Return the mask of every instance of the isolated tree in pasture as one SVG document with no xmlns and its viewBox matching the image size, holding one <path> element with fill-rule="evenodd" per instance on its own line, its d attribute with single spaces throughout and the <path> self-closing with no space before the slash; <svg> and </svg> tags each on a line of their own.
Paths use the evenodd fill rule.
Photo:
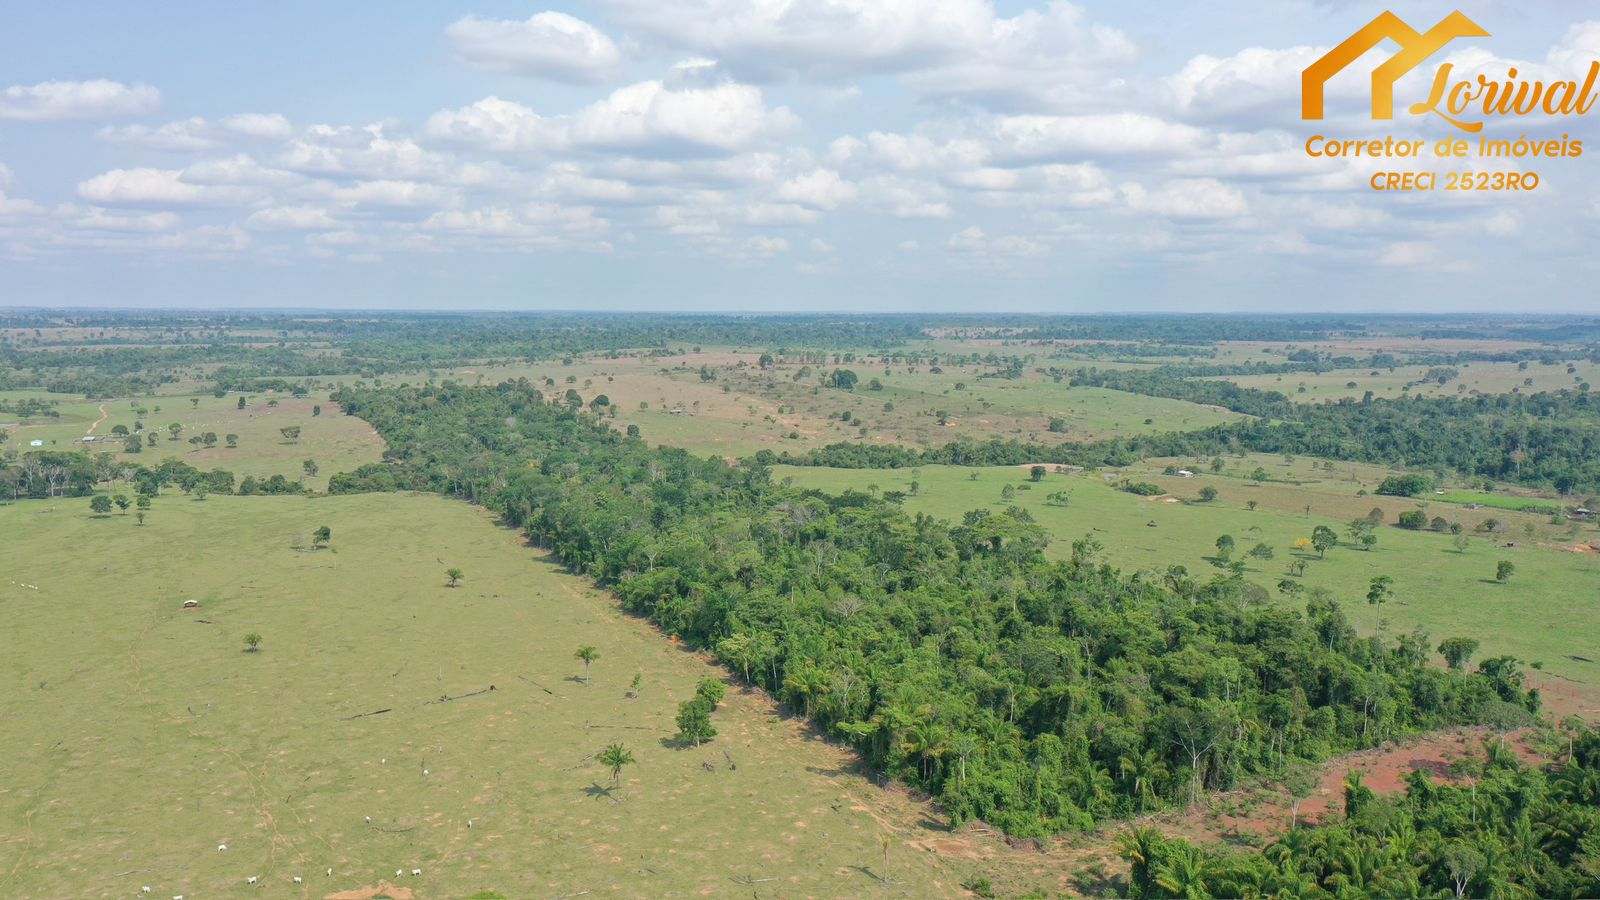
<svg viewBox="0 0 1600 900">
<path fill-rule="evenodd" d="M 322 413 L 322 407 L 319 405 L 314 405 L 312 409 L 311 415 L 314 417 L 319 417 Z"/>
<path fill-rule="evenodd" d="M 455 567 L 446 569 L 446 573 L 449 587 L 456 587 L 464 576 L 463 570 Z"/>
<path fill-rule="evenodd" d="M 625 766 L 635 763 L 635 758 L 632 752 L 620 743 L 612 743 L 605 748 L 598 757 L 599 761 L 608 768 L 610 775 L 610 783 L 614 786 L 620 782 L 620 773 Z"/>
<path fill-rule="evenodd" d="M 1041 465 L 1035 465 L 1030 468 L 1030 480 L 1034 482 L 1041 482 L 1046 477 L 1047 471 L 1046 467 Z"/>
<path fill-rule="evenodd" d="M 705 698 L 698 695 L 680 704 L 676 719 L 678 730 L 678 739 L 683 742 L 698 745 L 716 736 L 717 732 L 710 719 L 711 706 Z"/>
<path fill-rule="evenodd" d="M 1500 560 L 1496 565 L 1495 580 L 1500 583 L 1506 583 L 1515 572 L 1515 565 L 1511 562 L 1507 560 Z"/>
<path fill-rule="evenodd" d="M 279 429 L 281 435 L 289 442 L 297 442 L 301 433 L 301 426 L 296 425 L 283 427 Z"/>
<path fill-rule="evenodd" d="M 1325 557 L 1327 551 L 1338 545 L 1338 536 L 1332 529 L 1324 525 L 1319 525 L 1313 530 L 1311 541 L 1313 548 L 1317 550 L 1319 557 Z"/>
<path fill-rule="evenodd" d="M 105 495 L 95 495 L 91 501 L 91 509 L 94 514 L 98 516 L 104 516 L 109 514 L 113 507 L 113 500 L 109 497 Z"/>
<path fill-rule="evenodd" d="M 1218 537 L 1214 542 L 1219 558 L 1225 562 L 1229 560 L 1235 548 L 1236 544 L 1235 540 L 1232 535 L 1225 534 Z"/>
<path fill-rule="evenodd" d="M 154 447 L 157 445 L 158 441 L 156 434 L 154 432 L 146 434 L 146 444 L 150 447 Z"/>
<path fill-rule="evenodd" d="M 241 410 L 246 408 L 246 398 L 242 395 L 238 398 L 237 405 L 237 409 L 241 409 Z"/>
<path fill-rule="evenodd" d="M 167 427 L 169 434 L 169 440 L 173 441 L 177 441 L 184 427 L 181 423 L 170 423 Z"/>
<path fill-rule="evenodd" d="M 193 492 L 195 499 L 199 501 L 205 501 L 209 493 L 209 489 L 204 482 L 195 485 Z"/>
<path fill-rule="evenodd" d="M 1199 492 L 1199 499 L 1203 502 L 1212 502 L 1216 500 L 1218 496 L 1218 491 L 1215 487 L 1207 485 L 1201 488 Z M 1251 501 L 1253 504 L 1255 501 Z"/>
<path fill-rule="evenodd" d="M 1371 579 L 1366 597 L 1369 605 L 1380 606 L 1393 597 L 1393 578 L 1389 576 L 1378 576 Z"/>
<path fill-rule="evenodd" d="M 1258 543 L 1248 551 L 1248 555 L 1253 558 L 1263 561 L 1269 561 L 1275 557 L 1275 549 L 1270 545 L 1263 542 Z"/>
<path fill-rule="evenodd" d="M 193 408 L 197 408 L 199 403 L 199 398 L 190 398 L 191 406 Z"/>
<path fill-rule="evenodd" d="M 317 547 L 328 544 L 331 540 L 331 527 L 324 525 L 317 528 L 313 533 L 312 539 L 313 547 Z"/>
<path fill-rule="evenodd" d="M 131 502 L 127 496 L 122 494 L 118 494 L 111 498 L 121 513 L 125 515 L 131 504 Z"/>
<path fill-rule="evenodd" d="M 1266 482 L 1270 477 L 1267 471 L 1262 467 L 1257 467 L 1250 475 L 1251 480 L 1259 484 Z"/>
<path fill-rule="evenodd" d="M 584 645 L 577 649 L 573 657 L 583 662 L 584 666 L 584 680 L 588 680 L 590 666 L 600 655 L 596 648 L 590 645 Z"/>
<path fill-rule="evenodd" d="M 1464 553 L 1466 549 L 1470 546 L 1470 539 L 1465 533 L 1456 533 L 1453 539 L 1453 545 L 1458 553 Z"/>
<path fill-rule="evenodd" d="M 151 508 L 153 502 L 150 496 L 141 493 L 136 499 L 136 507 L 140 510 L 147 510 Z"/>
<path fill-rule="evenodd" d="M 308 459 L 303 461 L 302 468 L 306 477 L 315 477 L 319 471 L 319 466 L 314 460 Z"/>
<path fill-rule="evenodd" d="M 243 641 L 246 646 L 246 652 L 256 652 L 260 643 L 262 642 L 262 636 L 256 632 L 250 632 L 244 636 Z"/>
<path fill-rule="evenodd" d="M 711 711 L 715 711 L 725 696 L 727 688 L 725 683 L 715 678 L 705 678 L 698 683 L 696 691 L 696 697 L 705 701 Z"/>
<path fill-rule="evenodd" d="M 1451 670 L 1459 671 L 1463 670 L 1479 646 L 1479 642 L 1474 639 L 1462 637 L 1453 637 L 1443 640 L 1437 649 Z"/>
<path fill-rule="evenodd" d="M 237 447 L 238 443 L 238 434 L 229 434 L 225 435 L 225 439 L 226 447 L 232 449 Z"/>
</svg>

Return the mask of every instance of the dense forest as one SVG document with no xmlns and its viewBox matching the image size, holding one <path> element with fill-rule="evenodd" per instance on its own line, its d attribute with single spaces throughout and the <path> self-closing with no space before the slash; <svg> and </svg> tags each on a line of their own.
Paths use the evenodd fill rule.
<svg viewBox="0 0 1600 900">
<path fill-rule="evenodd" d="M 1573 723 L 1567 757 L 1546 770 L 1524 767 L 1505 743 L 1488 741 L 1482 757 L 1462 760 L 1454 783 L 1439 784 L 1422 768 L 1407 776 L 1404 794 L 1379 798 L 1355 772 L 1344 784 L 1344 821 L 1286 831 L 1259 852 L 1200 848 L 1180 839 L 1167 838 L 1150 828 L 1132 828 L 1119 838 L 1121 853 L 1132 865 L 1127 894 L 1133 898 L 1280 897 L 1600 897 L 1600 735 Z"/>
<path fill-rule="evenodd" d="M 1487 659 L 1474 671 L 1432 668 L 1433 643 L 1425 634 L 1407 634 L 1392 642 L 1358 638 L 1335 597 L 1313 590 L 1304 613 L 1271 603 L 1235 575 L 1200 581 L 1177 568 L 1158 581 L 1124 575 L 1097 560 L 1100 548 L 1090 536 L 1074 544 L 1070 561 L 1051 562 L 1041 553 L 1047 540 L 1023 510 L 969 514 L 960 524 L 909 516 L 893 503 L 856 493 L 832 496 L 774 485 L 761 464 L 728 465 L 627 437 L 523 382 L 489 387 L 445 386 L 343 390 L 336 398 L 348 412 L 370 421 L 388 441 L 387 461 L 333 477 L 332 492 L 427 490 L 452 494 L 493 508 L 568 565 L 615 591 L 627 609 L 715 655 L 748 682 L 781 698 L 827 733 L 856 746 L 870 764 L 936 795 L 954 822 L 980 818 L 1021 836 L 1057 833 L 1177 802 L 1290 766 L 1414 731 L 1465 722 L 1526 723 L 1540 703 L 1509 656 Z"/>
</svg>

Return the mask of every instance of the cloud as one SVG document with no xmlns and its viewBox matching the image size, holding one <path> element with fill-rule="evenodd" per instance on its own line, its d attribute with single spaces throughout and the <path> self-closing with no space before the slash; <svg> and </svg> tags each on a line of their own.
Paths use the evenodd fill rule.
<svg viewBox="0 0 1600 900">
<path fill-rule="evenodd" d="M 1221 219 L 1241 217 L 1249 211 L 1244 195 L 1239 190 L 1216 179 L 1206 178 L 1172 180 L 1152 192 L 1137 184 L 1126 185 L 1123 189 L 1130 209 L 1174 219 Z"/>
<path fill-rule="evenodd" d="M 243 223 L 244 227 L 254 230 L 276 231 L 281 230 L 325 230 L 337 227 L 337 224 L 325 209 L 311 206 L 280 206 L 259 210 L 251 214 Z"/>
<path fill-rule="evenodd" d="M 1384 250 L 1379 259 L 1381 265 L 1395 267 L 1419 267 L 1432 265 L 1438 260 L 1438 252 L 1436 247 L 1430 243 L 1419 241 L 1394 242 Z"/>
<path fill-rule="evenodd" d="M 1285 49 L 1248 48 L 1230 57 L 1221 58 L 1203 54 L 1193 57 L 1178 72 L 1162 80 L 1162 91 L 1167 102 L 1186 119 L 1212 120 L 1249 115 L 1271 114 L 1282 120 L 1297 112 L 1302 70 L 1325 54 L 1325 48 L 1297 46 Z"/>
<path fill-rule="evenodd" d="M 516 102 L 489 97 L 461 109 L 440 111 L 428 120 L 425 131 L 430 138 L 498 152 L 593 150 L 627 151 L 666 155 L 685 155 L 731 153 L 769 141 L 798 127 L 798 119 L 785 107 L 767 108 L 757 87 L 725 81 L 710 88 L 671 89 L 661 81 L 646 81 L 618 89 L 607 97 L 569 115 L 543 116 Z"/>
<path fill-rule="evenodd" d="M 1209 137 L 1202 129 L 1140 113 L 1127 112 L 1077 116 L 1020 115 L 999 117 L 992 123 L 991 136 L 996 157 L 1012 161 L 1117 157 L 1136 155 L 1184 156 L 1207 144 Z"/>
<path fill-rule="evenodd" d="M 956 253 L 977 254 L 999 257 L 1022 257 L 1043 255 L 1046 250 L 1044 245 L 1032 239 L 1019 235 L 1008 235 L 992 238 L 980 227 L 972 226 L 954 234 L 946 242 L 946 248 Z"/>
<path fill-rule="evenodd" d="M 280 114 L 245 113 L 227 116 L 221 120 L 220 125 L 225 130 L 244 137 L 265 140 L 286 140 L 293 136 L 294 130 L 292 125 L 286 117 Z"/>
<path fill-rule="evenodd" d="M 317 125 L 308 128 L 303 136 L 292 141 L 277 158 L 278 164 L 293 171 L 323 175 L 345 175 L 366 179 L 444 180 L 452 173 L 452 162 L 448 157 L 426 149 L 409 137 L 391 137 L 381 124 L 357 128 Z"/>
<path fill-rule="evenodd" d="M 132 86 L 109 80 L 43 82 L 30 86 L 14 85 L 0 92 L 0 120 L 45 121 L 106 118 L 144 114 L 155 111 L 160 105 L 160 92 L 155 88 L 141 82 Z"/>
<path fill-rule="evenodd" d="M 788 252 L 791 248 L 789 242 L 785 239 L 758 235 L 750 238 L 745 242 L 745 249 L 758 256 L 765 258 L 769 258 L 780 253 Z"/>
<path fill-rule="evenodd" d="M 203 202 L 204 190 L 199 186 L 180 181 L 181 171 L 149 168 L 114 169 L 81 182 L 77 188 L 78 194 L 85 199 L 99 203 L 122 204 L 182 204 Z"/>
<path fill-rule="evenodd" d="M 966 98 L 987 101 L 1061 104 L 1081 101 L 1089 85 L 1104 81 L 1095 73 L 1130 62 L 1136 54 L 1132 42 L 1117 29 L 1088 22 L 1080 6 L 1056 1 L 1043 10 L 1027 10 L 1011 18 L 998 16 L 990 0 L 692 0 L 666 5 L 648 0 L 603 0 L 610 19 L 665 42 L 723 60 L 738 72 L 759 80 L 847 78 L 866 75 L 904 74 L 909 87 L 925 96 Z"/>
<path fill-rule="evenodd" d="M 833 210 L 841 204 L 855 199 L 858 192 L 855 186 L 841 179 L 836 171 L 825 169 L 816 169 L 808 173 L 786 180 L 778 189 L 778 198 L 818 209 Z"/>
<path fill-rule="evenodd" d="M 211 135 L 212 129 L 205 119 L 197 117 L 171 122 L 153 128 L 145 125 L 107 126 L 99 130 L 95 135 L 97 140 L 149 149 L 174 152 L 191 152 L 211 150 L 222 145 Z"/>
<path fill-rule="evenodd" d="M 457 201 L 456 192 L 439 186 L 403 180 L 361 181 L 352 185 L 328 187 L 319 184 L 321 192 L 334 202 L 348 206 L 386 207 L 399 209 L 410 208 L 439 207 L 454 205 Z"/>
<path fill-rule="evenodd" d="M 211 183 L 192 178 L 190 169 L 180 170 L 139 167 L 124 169 L 113 169 L 79 183 L 76 190 L 80 197 L 98 204 L 145 206 L 183 206 L 187 205 L 224 206 L 241 205 L 262 200 L 262 188 L 243 184 Z"/>
<path fill-rule="evenodd" d="M 102 208 L 94 207 L 83 213 L 72 216 L 66 223 L 72 229 L 124 233 L 163 233 L 175 231 L 182 222 L 173 212 L 162 212 L 128 215 L 112 213 Z"/>
<path fill-rule="evenodd" d="M 469 15 L 447 26 L 445 35 L 457 56 L 471 66 L 497 72 L 542 76 L 569 82 L 596 82 L 618 65 L 622 55 L 612 40 L 587 22 L 559 12 L 548 11 L 539 13 L 524 21 L 484 19 Z"/>
<path fill-rule="evenodd" d="M 897 218 L 916 219 L 943 219 L 952 216 L 952 209 L 945 200 L 945 191 L 936 182 L 893 176 L 878 176 L 862 181 L 863 197 L 868 204 Z"/>
<path fill-rule="evenodd" d="M 229 141 L 240 138 L 255 140 L 286 140 L 293 135 L 293 128 L 285 117 L 275 114 L 241 114 L 226 117 L 216 124 L 198 116 L 153 127 L 145 125 L 105 126 L 95 134 L 98 140 L 146 149 L 173 152 L 201 152 L 223 148 Z"/>
</svg>

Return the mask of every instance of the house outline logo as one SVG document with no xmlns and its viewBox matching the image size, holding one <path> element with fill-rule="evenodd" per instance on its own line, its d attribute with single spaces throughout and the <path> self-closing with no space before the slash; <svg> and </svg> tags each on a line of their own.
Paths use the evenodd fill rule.
<svg viewBox="0 0 1600 900">
<path fill-rule="evenodd" d="M 1490 33 L 1458 10 L 1451 13 L 1427 31 L 1420 33 L 1390 11 L 1385 11 L 1304 70 L 1302 74 L 1302 120 L 1321 120 L 1324 116 L 1325 83 L 1386 38 L 1402 46 L 1400 51 L 1373 71 L 1371 77 L 1371 115 L 1374 120 L 1393 119 L 1393 91 L 1395 82 L 1457 37 L 1487 37 Z"/>
</svg>

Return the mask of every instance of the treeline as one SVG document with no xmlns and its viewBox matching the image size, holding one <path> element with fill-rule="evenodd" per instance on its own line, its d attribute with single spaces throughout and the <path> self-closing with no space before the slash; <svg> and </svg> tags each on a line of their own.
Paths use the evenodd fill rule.
<svg viewBox="0 0 1600 900">
<path fill-rule="evenodd" d="M 1578 722 L 1569 723 L 1567 759 L 1544 770 L 1524 767 L 1509 748 L 1497 740 L 1485 744 L 1483 756 L 1457 762 L 1450 783 L 1437 783 L 1425 768 L 1407 774 L 1404 794 L 1377 797 L 1355 771 L 1343 786 L 1343 820 L 1284 832 L 1259 852 L 1197 847 L 1182 839 L 1165 838 L 1152 828 L 1135 828 L 1120 837 L 1121 854 L 1133 865 L 1126 894 L 1132 898 L 1271 897 L 1600 897 L 1600 736 Z"/>
<path fill-rule="evenodd" d="M 1183 392 L 1183 399 L 1216 403 L 1261 417 L 1185 432 L 1173 432 L 1079 444 L 1047 446 L 1015 441 L 958 442 L 927 449 L 840 443 L 799 454 L 758 452 L 760 463 L 862 468 L 892 468 L 937 464 L 974 466 L 1037 463 L 1090 466 L 1123 466 L 1145 457 L 1197 457 L 1240 452 L 1283 453 L 1449 472 L 1572 493 L 1600 491 L 1600 394 L 1571 392 L 1465 397 L 1409 397 L 1312 405 L 1287 403 L 1281 394 L 1242 388 L 1227 382 L 1178 382 L 1206 386 Z"/>
<path fill-rule="evenodd" d="M 15 500 L 91 496 L 99 483 L 122 482 L 131 486 L 137 493 L 154 496 L 167 487 L 177 487 L 187 493 L 202 485 L 209 493 L 248 495 L 303 493 L 304 486 L 281 475 L 259 478 L 250 475 L 238 480 L 234 473 L 225 469 L 202 470 L 173 457 L 152 466 L 117 461 L 112 453 L 90 454 L 86 452 L 31 451 L 10 462 L 0 456 L 0 496 Z"/>
<path fill-rule="evenodd" d="M 1508 656 L 1488 661 L 1475 673 L 1434 669 L 1428 637 L 1406 634 L 1396 644 L 1358 637 L 1337 600 L 1318 591 L 1304 613 L 1273 604 L 1235 575 L 1201 583 L 1177 571 L 1159 583 L 1105 566 L 1091 537 L 1074 544 L 1070 561 L 1046 560 L 1046 537 L 1023 510 L 969 513 L 959 525 L 904 513 L 896 504 L 858 493 L 833 496 L 776 485 L 759 463 L 735 466 L 622 436 L 590 414 L 547 403 L 533 383 L 342 390 L 335 399 L 373 424 L 388 442 L 387 461 L 331 478 L 332 492 L 409 489 L 447 492 L 491 507 L 569 565 L 615 591 L 627 609 L 716 656 L 748 682 L 776 695 L 828 733 L 854 745 L 872 765 L 936 795 L 955 822 L 980 818 L 1016 834 L 1039 835 L 1077 829 L 1230 787 L 1250 776 L 1451 722 L 1526 721 L 1539 700 Z"/>
</svg>

